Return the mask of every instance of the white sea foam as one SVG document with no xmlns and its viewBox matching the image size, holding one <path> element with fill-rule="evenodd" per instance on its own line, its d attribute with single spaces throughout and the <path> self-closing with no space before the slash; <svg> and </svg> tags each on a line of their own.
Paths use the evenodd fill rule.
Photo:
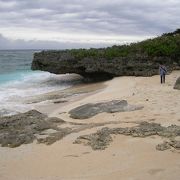
<svg viewBox="0 0 180 180">
<path fill-rule="evenodd" d="M 0 87 L 0 115 L 8 115 L 26 111 L 32 109 L 33 105 L 23 103 L 23 99 L 27 97 L 30 97 L 58 90 L 62 90 L 67 88 L 73 85 L 74 81 L 70 76 L 66 75 L 56 75 L 45 72 L 36 72 L 30 71 L 28 72 L 22 72 L 18 74 L 16 78 L 12 78 L 13 80 L 7 82 L 2 84 L 1 82 Z"/>
</svg>

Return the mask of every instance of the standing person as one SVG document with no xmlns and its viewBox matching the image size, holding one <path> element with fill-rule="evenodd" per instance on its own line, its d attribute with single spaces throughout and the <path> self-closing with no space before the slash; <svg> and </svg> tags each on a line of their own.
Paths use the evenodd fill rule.
<svg viewBox="0 0 180 180">
<path fill-rule="evenodd" d="M 167 70 L 165 66 L 164 65 L 160 65 L 159 70 L 161 80 L 161 84 L 164 83 L 165 83 L 165 76 L 167 72 Z"/>
</svg>

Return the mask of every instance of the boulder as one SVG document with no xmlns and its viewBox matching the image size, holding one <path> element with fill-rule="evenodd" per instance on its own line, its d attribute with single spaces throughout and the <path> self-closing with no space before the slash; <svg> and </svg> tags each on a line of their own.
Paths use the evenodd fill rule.
<svg viewBox="0 0 180 180">
<path fill-rule="evenodd" d="M 137 110 L 144 108 L 141 106 L 136 106 L 130 105 L 124 100 L 113 100 L 111 101 L 100 103 L 94 103 L 96 104 L 91 103 L 80 106 L 69 111 L 70 117 L 76 119 L 86 119 L 94 116 L 100 113 L 105 112 L 110 113 L 121 112 Z"/>
<path fill-rule="evenodd" d="M 176 81 L 175 86 L 174 84 L 174 89 L 176 89 L 180 90 L 180 76 Z"/>
</svg>

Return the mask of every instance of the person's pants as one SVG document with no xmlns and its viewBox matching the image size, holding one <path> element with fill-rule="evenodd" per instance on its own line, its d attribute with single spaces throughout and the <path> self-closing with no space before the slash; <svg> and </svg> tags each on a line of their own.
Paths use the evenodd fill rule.
<svg viewBox="0 0 180 180">
<path fill-rule="evenodd" d="M 164 83 L 165 83 L 165 75 L 161 75 L 161 84 Z"/>
</svg>

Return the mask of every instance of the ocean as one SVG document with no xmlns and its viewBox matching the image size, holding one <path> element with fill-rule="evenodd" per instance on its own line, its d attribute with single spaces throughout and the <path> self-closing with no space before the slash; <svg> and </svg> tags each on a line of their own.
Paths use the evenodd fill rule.
<svg viewBox="0 0 180 180">
<path fill-rule="evenodd" d="M 69 81 L 65 81 L 62 75 L 57 75 L 46 72 L 38 71 L 31 71 L 31 65 L 33 58 L 33 54 L 38 50 L 1 50 L 0 53 L 0 116 L 12 115 L 15 114 L 33 109 L 34 105 L 25 103 L 23 101 L 24 98 L 30 97 L 50 92 L 58 90 L 62 90 L 67 88 L 73 85 L 73 82 Z"/>
</svg>

